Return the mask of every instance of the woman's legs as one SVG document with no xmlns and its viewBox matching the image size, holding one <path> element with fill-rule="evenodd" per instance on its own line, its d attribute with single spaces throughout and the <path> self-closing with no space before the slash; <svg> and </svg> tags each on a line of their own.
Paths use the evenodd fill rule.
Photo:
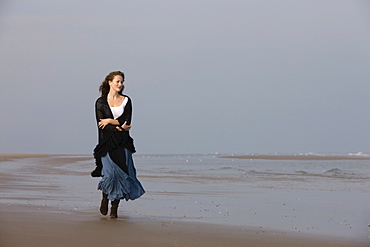
<svg viewBox="0 0 370 247">
<path fill-rule="evenodd" d="M 108 205 L 109 201 L 108 199 L 108 195 L 103 192 L 102 193 L 102 199 L 100 209 L 101 214 L 103 215 L 107 215 L 108 211 Z"/>
<path fill-rule="evenodd" d="M 111 218 L 118 218 L 118 207 L 120 200 L 113 200 L 115 201 L 111 201 L 111 206 L 112 204 L 111 211 L 111 215 L 110 213 Z"/>
<path fill-rule="evenodd" d="M 113 161 L 110 157 L 109 153 L 105 156 L 101 158 L 103 166 L 102 173 L 103 177 L 101 181 L 99 182 L 98 189 L 104 191 L 106 194 L 103 193 L 103 197 L 100 212 L 104 215 L 106 215 L 108 211 L 108 200 L 110 200 L 112 205 L 110 217 L 117 218 L 118 216 L 117 212 L 120 199 L 133 200 L 138 198 L 146 192 L 136 177 L 136 170 L 133 163 L 132 156 L 131 152 L 125 149 L 125 156 L 127 164 L 128 170 L 128 175 L 117 165 Z"/>
<path fill-rule="evenodd" d="M 103 192 L 102 193 L 102 199 L 100 209 L 101 214 L 103 215 L 107 215 L 108 211 L 108 207 L 109 201 L 107 197 L 108 195 Z M 118 206 L 120 202 L 120 200 L 113 200 L 115 201 L 111 201 L 111 212 L 110 214 L 111 218 L 118 218 Z"/>
<path fill-rule="evenodd" d="M 100 209 L 101 214 L 103 215 L 107 215 L 108 211 L 108 203 L 109 205 L 108 195 L 103 192 L 102 193 L 102 199 Z M 120 200 L 113 200 L 115 201 L 111 201 L 111 212 L 110 214 L 111 218 L 118 218 L 118 206 L 120 202 Z"/>
</svg>

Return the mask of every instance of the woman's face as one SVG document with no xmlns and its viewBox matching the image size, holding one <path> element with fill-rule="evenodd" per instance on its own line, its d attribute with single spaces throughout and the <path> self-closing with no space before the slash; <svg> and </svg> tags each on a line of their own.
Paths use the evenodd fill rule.
<svg viewBox="0 0 370 247">
<path fill-rule="evenodd" d="M 123 77 L 119 75 L 117 75 L 112 79 L 114 80 L 110 81 L 109 80 L 110 90 L 115 90 L 113 91 L 120 92 L 122 90 L 123 84 Z"/>
</svg>

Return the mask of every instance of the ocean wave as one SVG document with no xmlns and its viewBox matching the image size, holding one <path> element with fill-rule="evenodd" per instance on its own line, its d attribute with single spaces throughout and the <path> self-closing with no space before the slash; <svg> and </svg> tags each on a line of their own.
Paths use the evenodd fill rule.
<svg viewBox="0 0 370 247">
<path fill-rule="evenodd" d="M 366 157 L 370 157 L 370 155 L 368 154 L 366 154 L 362 152 L 358 152 L 356 153 L 348 153 L 349 156 Z"/>
<path fill-rule="evenodd" d="M 309 173 L 305 171 L 297 171 L 294 173 L 298 174 L 303 175 L 308 175 Z"/>
<path fill-rule="evenodd" d="M 345 156 L 364 157 L 370 157 L 370 154 L 364 153 L 365 152 L 347 153 L 322 153 L 308 152 L 303 152 L 305 153 L 286 154 L 279 154 L 275 153 L 275 155 L 284 155 L 299 156 L 316 157 L 328 157 Z"/>
<path fill-rule="evenodd" d="M 334 169 L 325 170 L 320 173 L 314 172 L 310 172 L 302 170 L 297 170 L 299 171 L 284 173 L 286 172 L 281 172 L 266 171 L 268 170 L 263 171 L 249 170 L 247 174 L 247 175 L 254 176 L 268 177 L 272 178 L 273 177 L 280 178 L 287 177 L 285 178 L 292 177 L 308 177 L 315 178 L 313 177 L 322 178 L 332 178 L 353 179 L 368 179 L 369 177 L 365 175 L 365 176 L 362 174 L 358 174 L 337 168 L 332 168 Z"/>
<path fill-rule="evenodd" d="M 304 156 L 327 156 L 324 154 L 320 154 L 312 152 L 308 152 L 304 153 L 300 153 L 297 155 Z"/>
<path fill-rule="evenodd" d="M 358 174 L 351 172 L 346 171 L 338 168 L 334 168 L 332 169 L 323 171 L 323 173 L 328 174 L 332 174 L 329 176 L 333 177 L 340 178 L 362 178 L 362 176 L 358 176 Z"/>
<path fill-rule="evenodd" d="M 325 170 L 321 173 L 341 173 L 342 170 L 338 168 L 332 168 L 334 169 Z"/>
</svg>

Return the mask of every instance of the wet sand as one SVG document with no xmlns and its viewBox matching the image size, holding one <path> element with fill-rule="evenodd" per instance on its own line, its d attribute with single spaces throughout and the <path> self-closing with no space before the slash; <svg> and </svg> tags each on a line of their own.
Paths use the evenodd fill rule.
<svg viewBox="0 0 370 247">
<path fill-rule="evenodd" d="M 160 247 L 173 246 L 183 247 L 188 246 L 248 246 L 301 246 L 328 246 L 369 246 L 368 238 L 359 239 L 321 236 L 295 232 L 285 232 L 278 229 L 268 229 L 261 227 L 246 227 L 181 221 L 161 215 L 153 215 L 149 217 L 137 213 L 122 206 L 119 212 L 120 218 L 114 219 L 99 215 L 98 210 L 99 198 L 92 199 L 90 204 L 90 197 L 96 197 L 96 191 L 83 197 L 85 201 L 80 202 L 75 190 L 83 192 L 87 189 L 82 186 L 89 173 L 73 171 L 66 172 L 59 168 L 70 163 L 93 160 L 88 156 L 19 155 L 2 154 L 0 160 L 0 166 L 2 170 L 1 182 L 0 225 L 0 246 L 156 246 Z M 17 159 L 29 159 L 30 167 L 17 167 Z M 149 203 L 145 199 L 138 199 L 139 203 Z M 166 206 L 166 202 L 157 201 L 156 203 Z M 170 200 L 180 200 L 179 197 L 173 196 Z M 63 184 L 59 181 L 68 181 L 68 185 Z M 95 184 L 98 180 L 91 180 Z M 95 186 L 90 189 L 95 190 Z"/>
<path fill-rule="evenodd" d="M 309 235 L 283 232 L 275 233 L 275 231 L 256 228 L 243 228 L 230 226 L 182 222 L 170 222 L 160 219 L 153 220 L 145 219 L 132 219 L 125 217 L 114 219 L 90 213 L 65 213 L 45 208 L 41 209 L 29 207 L 15 206 L 1 206 L 0 246 L 156 246 L 160 247 L 173 246 L 200 246 L 204 247 L 225 246 L 251 246 L 256 247 L 261 246 L 299 246 L 303 247 L 314 246 L 332 247 L 345 246 L 367 246 L 366 243 L 356 242 L 352 240 L 326 238 Z"/>
</svg>

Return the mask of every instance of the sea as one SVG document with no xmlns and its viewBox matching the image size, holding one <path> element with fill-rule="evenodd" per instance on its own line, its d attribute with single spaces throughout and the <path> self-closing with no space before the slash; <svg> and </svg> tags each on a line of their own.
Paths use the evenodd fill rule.
<svg viewBox="0 0 370 247">
<path fill-rule="evenodd" d="M 137 221 L 154 220 L 169 222 L 185 221 L 236 226 L 245 229 L 252 227 L 262 231 L 268 230 L 274 232 L 294 232 L 337 237 L 360 238 L 368 238 L 370 234 L 370 160 L 284 160 L 221 158 L 231 154 L 177 154 L 151 155 L 133 154 L 138 177 L 147 192 L 137 200 L 120 203 L 120 219 Z M 0 163 L 2 172 L 19 177 L 19 184 L 10 183 L 2 189 L 1 203 L 7 205 L 31 205 L 41 209 L 46 208 L 65 213 L 90 214 L 101 218 L 98 211 L 101 195 L 97 188 L 99 178 L 92 178 L 89 173 L 95 168 L 91 155 L 57 156 L 50 157 L 38 157 L 9 160 Z M 370 157 L 365 153 L 345 154 L 346 157 Z M 298 155 L 318 156 L 310 153 Z"/>
</svg>

